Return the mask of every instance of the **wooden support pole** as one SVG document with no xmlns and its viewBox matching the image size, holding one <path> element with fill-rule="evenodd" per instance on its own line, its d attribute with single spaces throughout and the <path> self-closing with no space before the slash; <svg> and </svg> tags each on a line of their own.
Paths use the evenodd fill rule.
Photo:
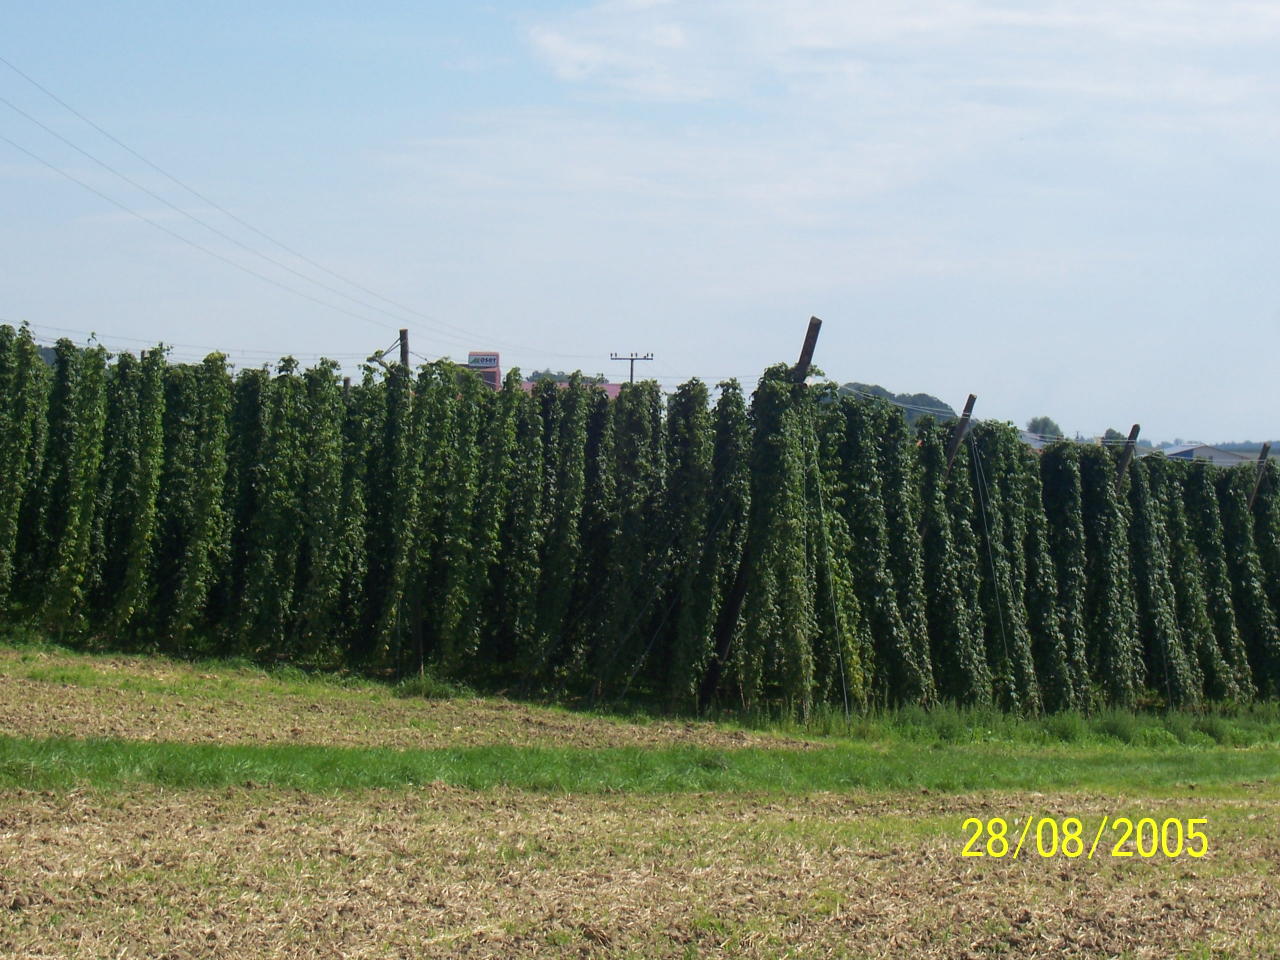
<svg viewBox="0 0 1280 960">
<path fill-rule="evenodd" d="M 410 365 L 409 356 L 409 333 L 408 329 L 401 328 L 399 332 L 400 364 L 407 369 Z"/>
<path fill-rule="evenodd" d="M 1252 510 L 1264 476 L 1267 462 L 1271 447 L 1271 443 L 1267 442 L 1262 445 L 1257 464 L 1257 472 L 1253 489 L 1248 502 L 1249 509 Z"/>
<path fill-rule="evenodd" d="M 733 583 L 717 616 L 713 634 L 714 649 L 698 691 L 698 710 L 705 712 L 714 699 L 721 680 L 723 668 L 729 657 L 732 641 L 745 599 L 750 571 L 752 543 L 749 530 Z M 822 321 L 816 317 L 811 317 L 798 363 L 792 371 L 792 381 L 798 384 L 804 382 L 810 367 Z"/>
<path fill-rule="evenodd" d="M 1134 456 L 1136 441 L 1140 431 L 1140 424 L 1133 424 L 1124 447 L 1120 461 L 1117 468 L 1116 479 L 1116 487 L 1118 491 L 1120 485 Z"/>
<path fill-rule="evenodd" d="M 349 398 L 351 389 L 351 376 L 344 376 L 343 381 L 343 391 L 344 399 Z"/>
<path fill-rule="evenodd" d="M 969 394 L 960 418 L 953 428 L 946 452 L 945 466 L 943 476 L 944 481 L 949 473 L 960 446 L 969 428 L 973 409 L 976 401 L 976 395 Z"/>
<path fill-rule="evenodd" d="M 715 649 L 699 688 L 698 701 L 699 710 L 704 713 L 713 701 L 720 682 L 723 666 L 728 660 L 733 637 L 745 598 L 748 569 L 747 555 L 748 545 L 744 543 L 743 552 L 735 576 L 734 582 L 718 614 L 714 630 Z"/>
<path fill-rule="evenodd" d="M 822 323 L 821 319 L 811 316 L 798 361 L 792 373 L 793 382 L 800 383 L 807 378 Z"/>
</svg>

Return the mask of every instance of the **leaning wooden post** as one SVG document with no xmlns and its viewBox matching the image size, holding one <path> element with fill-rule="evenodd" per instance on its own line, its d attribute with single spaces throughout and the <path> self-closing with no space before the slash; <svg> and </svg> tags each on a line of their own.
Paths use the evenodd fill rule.
<svg viewBox="0 0 1280 960">
<path fill-rule="evenodd" d="M 751 559 L 751 544 L 749 536 L 738 564 L 733 584 L 718 614 L 713 634 L 714 651 L 698 691 L 699 711 L 705 711 L 712 701 L 719 686 L 724 664 L 728 659 L 734 633 L 746 595 Z M 802 384 L 808 375 L 822 322 L 818 317 L 811 317 L 798 361 L 791 374 L 792 383 Z"/>
<path fill-rule="evenodd" d="M 1271 443 L 1267 442 L 1262 445 L 1257 464 L 1257 470 L 1254 487 L 1250 496 L 1248 504 L 1249 509 L 1252 510 L 1260 488 L 1265 472 L 1267 462 L 1271 447 Z"/>
<path fill-rule="evenodd" d="M 817 316 L 811 316 L 798 361 L 792 372 L 792 381 L 800 384 L 807 378 L 822 322 Z"/>
<path fill-rule="evenodd" d="M 410 367 L 409 356 L 409 339 L 408 337 L 409 331 L 403 328 L 399 330 L 399 341 L 400 361 L 401 365 L 407 369 Z"/>
<path fill-rule="evenodd" d="M 954 427 L 947 447 L 943 479 L 945 480 L 949 473 L 959 448 L 970 425 L 971 416 L 976 400 L 976 395 L 969 394 L 960 419 Z"/>
<path fill-rule="evenodd" d="M 1136 441 L 1140 431 L 1140 424 L 1133 424 L 1130 431 L 1117 468 L 1116 479 L 1116 488 L 1118 492 L 1121 483 L 1134 456 Z"/>
</svg>

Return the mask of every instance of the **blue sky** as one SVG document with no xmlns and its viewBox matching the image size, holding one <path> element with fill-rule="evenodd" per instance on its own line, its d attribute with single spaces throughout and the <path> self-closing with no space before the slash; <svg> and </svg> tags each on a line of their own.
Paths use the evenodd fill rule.
<svg viewBox="0 0 1280 960">
<path fill-rule="evenodd" d="M 1280 132 L 1280 5 L 1236 2 L 911 2 L 618 0 L 601 4 L 25 4 L 8 12 L 0 54 L 134 150 L 271 237 L 363 288 L 318 271 L 190 195 L 0 65 L 0 96 L 173 205 L 219 229 L 222 237 L 116 177 L 2 103 L 0 135 L 169 230 L 313 299 L 280 288 L 180 242 L 0 141 L 0 318 L 30 321 L 41 335 L 94 330 L 108 346 L 137 347 L 136 339 L 225 348 L 242 367 L 279 353 L 336 355 L 350 364 L 410 326 L 414 351 L 430 357 L 496 347 L 507 364 L 626 373 L 609 352 L 653 351 L 645 370 L 670 385 L 690 376 L 752 378 L 768 363 L 793 360 L 810 313 L 825 319 L 816 361 L 832 377 L 937 394 L 957 406 L 974 391 L 979 415 L 1020 422 L 1046 412 L 1073 434 L 1141 422 L 1148 439 L 1265 439 L 1279 435 L 1280 270 L 1276 265 Z"/>
</svg>

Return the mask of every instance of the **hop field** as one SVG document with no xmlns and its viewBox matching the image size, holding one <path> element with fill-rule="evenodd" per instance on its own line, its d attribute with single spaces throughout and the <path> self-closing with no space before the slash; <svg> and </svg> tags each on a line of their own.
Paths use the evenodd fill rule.
<svg viewBox="0 0 1280 960">
<path fill-rule="evenodd" d="M 629 384 L 613 399 L 578 375 L 525 392 L 515 370 L 497 391 L 448 360 L 374 370 L 344 388 L 334 362 L 232 371 L 216 352 L 199 364 L 169 364 L 161 347 L 140 358 L 60 341 L 49 366 L 28 330 L 0 324 L 0 461 L 13 466 L 0 477 L 0 627 L 46 634 L 91 651 L 108 647 L 420 679 L 443 693 L 469 687 L 565 701 L 642 704 L 676 714 L 740 709 L 807 720 L 823 712 L 953 704 L 1023 715 L 1275 702 L 1280 690 L 1280 473 L 1271 462 L 1225 469 L 1156 456 L 1135 460 L 1103 445 L 1060 441 L 1033 453 L 1011 424 L 908 422 L 896 406 L 801 379 L 782 363 L 765 370 L 750 395 L 732 378 L 714 390 L 694 378 L 666 397 L 655 381 Z"/>
</svg>

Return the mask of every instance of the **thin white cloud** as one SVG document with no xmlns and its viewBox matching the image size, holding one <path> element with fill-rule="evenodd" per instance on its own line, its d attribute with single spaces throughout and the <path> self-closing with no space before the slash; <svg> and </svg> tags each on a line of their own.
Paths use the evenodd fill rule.
<svg viewBox="0 0 1280 960">
<path fill-rule="evenodd" d="M 589 77 L 608 64 L 611 57 L 615 66 L 622 66 L 617 53 L 612 53 L 606 46 L 576 40 L 558 31 L 539 27 L 531 30 L 531 41 L 547 60 L 556 74 L 562 79 L 574 80 Z"/>
<path fill-rule="evenodd" d="M 1213 316 L 1213 328 L 1229 338 L 1280 293 L 1253 252 L 1275 205 L 1257 188 L 1280 144 L 1280 69 L 1272 55 L 1280 36 L 1280 4 L 1181 0 L 996 2 L 992 0 L 788 0 L 673 0 L 664 3 L 596 2 L 546 20 L 529 35 L 532 51 L 575 97 L 562 115 L 502 119 L 478 137 L 509 162 L 514 181 L 558 191 L 541 215 L 559 221 L 548 244 L 651 306 L 649 289 L 617 263 L 643 262 L 661 287 L 758 315 L 773 303 L 832 303 L 854 314 L 877 311 L 876 328 L 911 332 L 856 340 L 859 360 L 906 385 L 943 386 L 953 359 L 902 344 L 943 335 L 951 324 L 971 325 L 984 346 L 963 356 L 971 387 L 1052 398 L 1079 395 L 1079 369 L 1095 371 L 1091 416 L 1122 407 L 1136 390 L 1150 416 L 1164 410 L 1172 423 L 1193 418 L 1177 385 L 1134 362 L 1130 347 L 1141 343 L 1159 367 Z M 1022 340 L 1042 338 L 1055 330 L 1053 363 L 1027 365 Z M 1206 363 L 1232 364 L 1221 337 L 1191 350 Z"/>
<path fill-rule="evenodd" d="M 763 82 L 811 95 L 856 93 L 869 70 L 905 82 L 925 77 L 960 86 L 976 82 L 988 87 L 1048 89 L 1088 96 L 1112 96 L 1120 90 L 1158 100 L 1221 103 L 1275 92 L 1229 61 L 1233 49 L 1265 58 L 1280 35 L 1280 4 L 1241 2 L 995 2 L 798 0 L 782 3 L 751 0 L 649 4 L 599 3 L 533 29 L 530 38 L 536 51 L 559 77 L 641 99 L 701 101 L 745 96 Z"/>
</svg>

